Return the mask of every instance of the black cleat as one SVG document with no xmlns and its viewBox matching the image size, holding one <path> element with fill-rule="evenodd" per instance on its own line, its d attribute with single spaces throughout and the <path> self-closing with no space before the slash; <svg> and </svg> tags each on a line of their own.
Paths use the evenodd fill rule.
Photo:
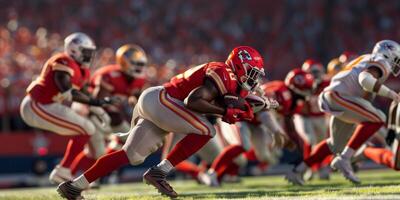
<svg viewBox="0 0 400 200">
<path fill-rule="evenodd" d="M 81 197 L 81 193 L 83 190 L 72 185 L 72 181 L 67 181 L 62 183 L 57 187 L 57 191 L 61 197 L 70 200 L 79 200 L 84 199 L 82 195 Z"/>
<path fill-rule="evenodd" d="M 160 193 L 168 196 L 172 198 L 176 198 L 178 195 L 166 180 L 167 174 L 161 170 L 160 170 L 155 167 L 152 167 L 146 171 L 143 176 L 143 180 L 145 183 L 153 185 Z"/>
</svg>

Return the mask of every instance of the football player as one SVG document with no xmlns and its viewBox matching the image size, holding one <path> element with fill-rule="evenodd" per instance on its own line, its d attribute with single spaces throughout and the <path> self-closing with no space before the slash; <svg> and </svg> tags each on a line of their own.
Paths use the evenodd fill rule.
<svg viewBox="0 0 400 200">
<path fill-rule="evenodd" d="M 98 130 L 95 136 L 91 138 L 90 143 L 91 148 L 87 151 L 81 152 L 74 161 L 71 167 L 72 175 L 78 170 L 87 170 L 96 160 L 98 158 L 105 153 L 104 136 L 113 133 L 124 133 L 129 131 L 130 125 L 126 119 L 126 113 L 124 107 L 127 101 L 132 108 L 137 100 L 137 99 L 144 88 L 146 83 L 145 72 L 144 68 L 147 64 L 147 57 L 144 50 L 139 46 L 132 44 L 127 44 L 120 47 L 116 52 L 116 64 L 108 65 L 101 68 L 96 71 L 91 78 L 90 83 L 91 94 L 98 99 L 114 97 L 118 97 L 120 101 L 118 105 L 108 105 L 104 107 L 106 112 L 105 114 L 109 116 L 111 120 L 109 124 L 102 125 L 101 123 L 105 123 L 103 120 L 99 121 L 94 118 L 92 119 Z M 114 137 L 111 137 L 111 142 L 109 143 L 108 152 L 119 150 L 125 142 L 128 134 L 119 134 Z"/>
<path fill-rule="evenodd" d="M 239 123 L 240 131 L 230 129 L 226 128 L 223 134 L 227 134 L 226 139 L 231 140 L 230 145 L 226 146 L 220 155 L 216 158 L 208 171 L 208 173 L 212 181 L 212 186 L 218 186 L 219 182 L 230 167 L 239 168 L 234 161 L 239 156 L 250 149 L 250 141 L 252 141 L 256 155 L 260 161 L 267 161 L 268 159 L 266 154 L 267 150 L 265 135 L 265 131 L 268 130 L 272 136 L 276 146 L 281 147 L 288 145 L 293 146 L 290 140 L 288 140 L 286 131 L 282 127 L 276 120 L 280 118 L 285 118 L 285 125 L 293 127 L 292 120 L 293 114 L 298 112 L 298 105 L 302 104 L 305 97 L 310 95 L 312 90 L 314 81 L 312 75 L 305 72 L 300 69 L 295 69 L 289 72 L 284 82 L 282 81 L 275 81 L 269 82 L 261 86 L 262 93 L 267 97 L 274 99 L 278 102 L 279 106 L 276 111 L 277 113 L 273 111 L 268 112 L 266 111 L 256 115 L 256 118 L 249 123 Z M 296 136 L 296 134 L 292 134 L 291 139 L 299 143 L 299 139 Z"/>
<path fill-rule="evenodd" d="M 319 97 L 319 104 L 322 110 L 330 114 L 330 137 L 317 145 L 311 155 L 286 175 L 287 180 L 295 184 L 303 185 L 304 181 L 301 176 L 309 167 L 324 160 L 328 156 L 332 154 L 337 155 L 331 163 L 331 167 L 339 170 L 343 174 L 345 178 L 356 184 L 361 182 L 355 175 L 351 166 L 350 159 L 363 143 L 368 140 L 371 136 L 383 126 L 386 117 L 380 109 L 374 107 L 371 102 L 376 94 L 391 99 L 396 102 L 400 102 L 400 95 L 383 84 L 391 74 L 398 76 L 400 72 L 400 46 L 395 41 L 385 40 L 377 43 L 374 48 L 372 54 L 362 55 L 351 62 L 345 67 L 347 70 L 341 72 L 334 76 L 329 86 L 323 91 Z"/>
<path fill-rule="evenodd" d="M 322 64 L 314 59 L 309 59 L 304 62 L 301 69 L 313 75 L 315 81 L 313 91 L 311 96 L 305 100 L 303 107 L 299 113 L 294 115 L 294 123 L 296 131 L 304 142 L 303 153 L 303 158 L 307 158 L 310 154 L 313 146 L 314 146 L 327 137 L 327 118 L 324 112 L 321 111 L 318 106 L 318 96 L 323 90 L 323 89 L 329 85 L 329 79 L 325 75 L 325 70 Z M 313 168 L 313 171 L 320 169 L 320 178 L 324 179 L 328 179 L 329 175 L 327 167 L 328 163 L 324 168 L 320 168 L 320 166 Z M 310 176 L 307 178 L 311 178 Z"/>
<path fill-rule="evenodd" d="M 228 95 L 235 95 L 238 102 L 257 86 L 259 77 L 264 75 L 263 58 L 255 49 L 247 46 L 241 46 L 233 49 L 225 62 L 210 62 L 191 68 L 185 72 L 174 77 L 168 82 L 161 86 L 150 87 L 140 95 L 132 117 L 132 125 L 126 142 L 121 150 L 103 156 L 88 170 L 82 175 L 72 181 L 67 181 L 59 185 L 58 191 L 62 197 L 70 199 L 80 198 L 83 190 L 88 187 L 89 183 L 126 164 L 138 165 L 142 163 L 145 158 L 161 146 L 166 135 L 170 132 L 187 135 L 178 142 L 168 156 L 159 163 L 146 171 L 143 176 L 145 182 L 157 188 L 159 192 L 170 197 L 177 197 L 177 194 L 166 180 L 168 173 L 178 164 L 193 154 L 206 144 L 215 135 L 215 129 L 206 116 L 208 115 L 219 116 L 228 123 L 234 123 L 241 120 L 250 120 L 254 117 L 253 112 L 248 103 L 236 104 L 234 107 L 212 103 Z"/>
<path fill-rule="evenodd" d="M 88 95 L 83 91 L 89 80 L 90 74 L 89 70 L 96 48 L 95 44 L 90 37 L 83 33 L 74 33 L 65 38 L 64 43 L 64 52 L 54 55 L 45 63 L 39 76 L 31 83 L 27 89 L 27 94 L 21 103 L 20 110 L 23 120 L 30 126 L 53 132 L 65 136 L 73 136 L 68 143 L 66 151 L 62 160 L 50 174 L 50 181 L 54 183 L 60 183 L 67 180 L 72 180 L 70 169 L 73 160 L 81 151 L 91 136 L 95 134 L 96 129 L 93 123 L 87 118 L 83 117 L 77 113 L 68 106 L 63 105 L 63 101 L 71 101 L 78 102 L 92 106 L 101 106 L 110 102 L 109 100 L 93 98 Z"/>
</svg>

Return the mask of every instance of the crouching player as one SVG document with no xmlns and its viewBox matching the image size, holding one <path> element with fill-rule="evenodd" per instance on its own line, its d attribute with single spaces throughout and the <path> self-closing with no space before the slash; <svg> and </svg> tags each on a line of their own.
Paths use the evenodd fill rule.
<svg viewBox="0 0 400 200">
<path fill-rule="evenodd" d="M 91 136 L 95 134 L 96 129 L 93 123 L 87 118 L 83 117 L 67 106 L 62 103 L 65 101 L 72 101 L 95 106 L 101 106 L 109 102 L 104 99 L 95 99 L 80 90 L 88 83 L 90 75 L 89 68 L 96 48 L 92 39 L 85 34 L 81 33 L 74 33 L 65 38 L 64 44 L 64 53 L 60 53 L 53 56 L 45 63 L 40 74 L 36 80 L 31 83 L 27 90 L 27 95 L 22 102 L 20 108 L 21 115 L 24 121 L 30 126 L 53 132 L 66 136 L 73 136 L 68 143 L 66 151 L 62 160 L 50 174 L 50 181 L 54 183 L 60 183 L 67 180 L 72 180 L 72 176 L 70 170 L 71 165 L 76 156 L 82 151 L 84 146 Z"/>
<path fill-rule="evenodd" d="M 146 157 L 159 148 L 168 132 L 186 135 L 174 148 L 165 159 L 155 166 L 146 171 L 143 177 L 144 181 L 156 187 L 158 191 L 170 197 L 177 197 L 176 193 L 166 180 L 168 173 L 178 164 L 196 152 L 210 140 L 215 135 L 215 129 L 206 116 L 211 115 L 217 115 L 222 117 L 225 122 L 234 123 L 240 120 L 250 120 L 254 117 L 253 112 L 248 103 L 239 100 L 246 96 L 258 83 L 259 76 L 264 75 L 263 60 L 260 54 L 251 47 L 239 46 L 232 51 L 225 63 L 221 62 L 211 62 L 194 67 L 176 76 L 162 86 L 150 87 L 142 93 L 134 110 L 128 138 L 122 149 L 113 153 L 103 156 L 85 173 L 74 180 L 65 182 L 59 185 L 58 191 L 62 197 L 70 199 L 80 198 L 82 191 L 88 187 L 89 183 L 105 175 L 118 168 L 127 164 L 137 165 L 142 163 Z M 226 104 L 222 106 L 211 102 L 224 98 L 227 94 L 236 96 L 238 100 L 233 107 Z"/>
<path fill-rule="evenodd" d="M 100 116 L 107 116 L 111 119 L 108 123 L 103 120 L 98 120 L 97 116 L 91 118 L 98 130 L 94 136 L 90 140 L 87 150 L 80 153 L 73 163 L 71 169 L 73 175 L 79 170 L 86 170 L 101 156 L 105 153 L 105 141 L 104 137 L 112 133 L 125 133 L 129 131 L 130 125 L 126 118 L 127 113 L 124 109 L 127 103 L 133 107 L 135 104 L 146 83 L 145 73 L 144 68 L 147 64 L 147 57 L 144 50 L 140 47 L 136 45 L 126 44 L 119 48 L 116 52 L 116 64 L 108 65 L 97 70 L 93 75 L 90 81 L 91 94 L 98 99 L 105 98 L 119 98 L 118 104 L 104 106 L 106 113 Z M 111 142 L 109 143 L 108 152 L 119 150 L 125 142 L 128 134 L 119 134 L 111 137 Z"/>
<path fill-rule="evenodd" d="M 315 164 L 320 163 L 328 156 L 332 154 L 338 154 L 331 163 L 331 167 L 339 170 L 343 174 L 345 178 L 356 184 L 361 182 L 355 175 L 351 166 L 350 159 L 363 143 L 369 139 L 373 134 L 383 126 L 386 118 L 382 111 L 374 107 L 371 102 L 375 95 L 383 96 L 398 102 L 400 101 L 400 95 L 393 91 L 383 84 L 387 79 L 391 73 L 396 77 L 400 72 L 400 46 L 394 41 L 385 40 L 377 43 L 374 48 L 372 54 L 363 55 L 352 61 L 346 67 L 347 70 L 339 73 L 333 77 L 329 86 L 321 93 L 319 101 L 322 110 L 331 114 L 330 125 L 330 137 L 317 145 L 311 155 L 287 174 L 286 178 L 292 183 L 301 185 L 305 183 L 301 176 L 307 169 Z"/>
</svg>

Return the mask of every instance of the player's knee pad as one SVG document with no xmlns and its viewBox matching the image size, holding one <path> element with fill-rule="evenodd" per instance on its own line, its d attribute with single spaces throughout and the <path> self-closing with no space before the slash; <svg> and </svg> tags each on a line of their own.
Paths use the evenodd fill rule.
<svg viewBox="0 0 400 200">
<path fill-rule="evenodd" d="M 147 156 L 156 151 L 162 146 L 163 142 L 162 141 L 160 142 L 147 145 L 139 145 L 136 147 L 131 146 L 127 145 L 124 145 L 122 148 L 127 154 L 131 165 L 138 165 L 142 163 L 143 163 Z"/>
</svg>

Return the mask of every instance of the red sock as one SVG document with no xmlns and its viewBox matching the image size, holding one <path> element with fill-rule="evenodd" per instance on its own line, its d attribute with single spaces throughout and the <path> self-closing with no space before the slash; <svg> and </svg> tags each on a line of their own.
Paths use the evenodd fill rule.
<svg viewBox="0 0 400 200">
<path fill-rule="evenodd" d="M 213 169 L 217 172 L 218 176 L 223 176 L 224 173 L 228 167 L 228 166 L 232 164 L 234 159 L 242 153 L 245 152 L 245 151 L 241 145 L 231 145 L 224 148 L 224 149 L 218 156 L 214 161 L 211 167 L 211 169 Z"/>
<path fill-rule="evenodd" d="M 311 144 L 304 140 L 302 141 L 303 143 L 303 159 L 306 159 L 310 156 L 312 148 Z"/>
<path fill-rule="evenodd" d="M 70 167 L 72 175 L 75 175 L 78 170 L 86 171 L 88 169 L 96 162 L 96 159 L 89 157 L 88 157 L 84 151 L 83 151 L 79 153 L 72 163 Z"/>
<path fill-rule="evenodd" d="M 391 151 L 386 149 L 380 148 L 367 147 L 363 152 L 365 156 L 373 161 L 378 164 L 384 165 L 390 168 L 394 169 L 393 154 Z"/>
<path fill-rule="evenodd" d="M 182 139 L 182 140 L 178 142 L 168 155 L 166 159 L 174 166 L 175 166 L 195 153 L 205 145 L 211 138 L 211 137 L 207 135 L 189 134 Z"/>
<path fill-rule="evenodd" d="M 201 172 L 201 169 L 196 165 L 186 160 L 183 161 L 179 163 L 179 164 L 175 166 L 175 169 L 186 174 L 189 174 L 193 179 L 197 179 L 198 174 Z"/>
<path fill-rule="evenodd" d="M 265 161 L 261 162 L 260 160 L 260 162 L 257 166 L 260 170 L 265 171 L 267 170 L 269 166 L 268 164 L 269 163 Z"/>
<path fill-rule="evenodd" d="M 75 136 L 69 140 L 64 156 L 61 162 L 60 163 L 61 166 L 66 168 L 70 168 L 71 165 L 76 156 L 83 150 L 84 146 L 88 141 L 90 137 L 91 136 L 85 135 L 78 135 L 80 136 Z"/>
<path fill-rule="evenodd" d="M 383 126 L 383 122 L 364 122 L 360 124 L 359 124 L 354 132 L 352 136 L 347 144 L 347 146 L 353 149 L 354 150 L 356 150 L 374 134 L 378 130 Z"/>
<path fill-rule="evenodd" d="M 258 160 L 256 156 L 254 148 L 251 148 L 250 150 L 244 153 L 244 155 L 247 159 L 249 161 L 256 161 Z"/>
<path fill-rule="evenodd" d="M 106 154 L 110 154 L 115 152 L 118 150 L 111 148 L 107 147 L 106 152 Z"/>
<path fill-rule="evenodd" d="M 101 177 L 105 176 L 115 170 L 125 165 L 129 164 L 129 160 L 125 151 L 124 150 L 120 150 L 110 154 L 107 154 L 99 158 L 94 165 L 85 172 L 84 175 L 88 182 L 90 183 Z"/>
<path fill-rule="evenodd" d="M 233 162 L 231 165 L 230 164 L 226 170 L 226 174 L 234 176 L 239 174 L 239 166 L 235 163 Z"/>
<path fill-rule="evenodd" d="M 312 166 L 320 163 L 328 156 L 332 154 L 331 150 L 330 150 L 326 140 L 324 140 L 315 146 L 314 150 L 313 150 L 308 158 L 303 161 L 307 164 L 307 165 L 311 167 Z"/>
</svg>

